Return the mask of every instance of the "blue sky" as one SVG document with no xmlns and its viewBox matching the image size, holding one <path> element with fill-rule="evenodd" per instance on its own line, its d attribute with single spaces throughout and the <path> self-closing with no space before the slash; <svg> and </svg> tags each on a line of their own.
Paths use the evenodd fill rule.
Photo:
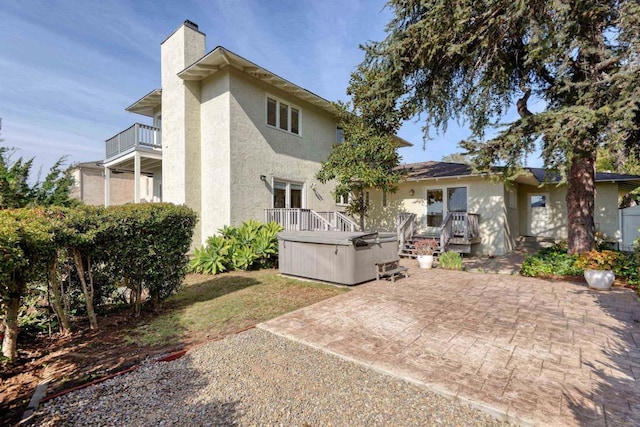
<svg viewBox="0 0 640 427">
<path fill-rule="evenodd" d="M 68 155 L 70 163 L 97 160 L 104 158 L 104 141 L 136 122 L 148 123 L 148 118 L 123 111 L 126 107 L 153 89 L 160 87 L 160 43 L 186 19 L 194 21 L 207 36 L 207 51 L 221 45 L 273 72 L 329 100 L 345 100 L 350 74 L 364 57 L 359 44 L 384 38 L 384 28 L 392 16 L 382 0 L 265 1 L 197 0 L 182 1 L 68 0 L 4 0 L 0 5 L 0 111 L 4 145 L 19 148 L 17 155 L 36 158 L 36 165 L 47 169 L 59 156 Z M 414 143 L 414 147 L 400 149 L 404 162 L 438 160 L 447 154 L 458 151 L 457 142 L 469 135 L 465 129 L 452 124 L 447 133 L 429 142 L 423 151 L 421 123 L 406 123 L 398 135 Z"/>
</svg>

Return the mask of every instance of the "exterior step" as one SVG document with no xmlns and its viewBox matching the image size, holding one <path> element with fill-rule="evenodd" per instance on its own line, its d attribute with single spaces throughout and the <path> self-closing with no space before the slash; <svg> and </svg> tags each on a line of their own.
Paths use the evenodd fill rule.
<svg viewBox="0 0 640 427">
<path fill-rule="evenodd" d="M 439 237 L 435 237 L 423 235 L 414 235 L 409 239 L 405 241 L 404 247 L 400 249 L 398 253 L 399 257 L 410 258 L 416 258 L 417 256 L 416 250 L 414 245 L 416 241 L 427 239 L 435 239 L 439 244 Z M 439 245 L 434 252 L 434 256 L 441 252 Z"/>
</svg>

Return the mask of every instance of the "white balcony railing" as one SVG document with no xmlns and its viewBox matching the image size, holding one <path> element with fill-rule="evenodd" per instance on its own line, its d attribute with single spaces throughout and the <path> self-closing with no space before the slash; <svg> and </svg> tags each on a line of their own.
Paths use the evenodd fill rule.
<svg viewBox="0 0 640 427">
<path fill-rule="evenodd" d="M 161 129 L 151 126 L 137 123 L 106 141 L 106 161 L 119 157 L 122 155 L 139 149 L 160 151 L 162 146 L 161 133 Z"/>
</svg>

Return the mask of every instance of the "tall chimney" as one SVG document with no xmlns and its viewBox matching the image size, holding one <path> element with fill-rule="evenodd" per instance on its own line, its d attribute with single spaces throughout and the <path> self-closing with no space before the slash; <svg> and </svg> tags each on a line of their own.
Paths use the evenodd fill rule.
<svg viewBox="0 0 640 427">
<path fill-rule="evenodd" d="M 186 204 L 195 210 L 200 211 L 200 185 L 194 181 L 200 176 L 200 81 L 184 81 L 176 75 L 205 55 L 205 34 L 199 31 L 196 24 L 187 20 L 161 44 L 162 125 L 163 165 L 162 181 L 163 189 L 163 200 L 177 204 Z"/>
</svg>

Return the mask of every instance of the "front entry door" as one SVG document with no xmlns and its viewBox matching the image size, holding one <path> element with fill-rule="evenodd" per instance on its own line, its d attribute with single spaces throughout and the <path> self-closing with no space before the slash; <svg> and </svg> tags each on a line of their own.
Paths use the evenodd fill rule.
<svg viewBox="0 0 640 427">
<path fill-rule="evenodd" d="M 536 193 L 534 194 L 529 194 L 528 198 L 529 214 L 529 234 L 532 236 L 542 236 L 546 235 L 549 229 L 549 197 L 548 193 Z"/>
</svg>

